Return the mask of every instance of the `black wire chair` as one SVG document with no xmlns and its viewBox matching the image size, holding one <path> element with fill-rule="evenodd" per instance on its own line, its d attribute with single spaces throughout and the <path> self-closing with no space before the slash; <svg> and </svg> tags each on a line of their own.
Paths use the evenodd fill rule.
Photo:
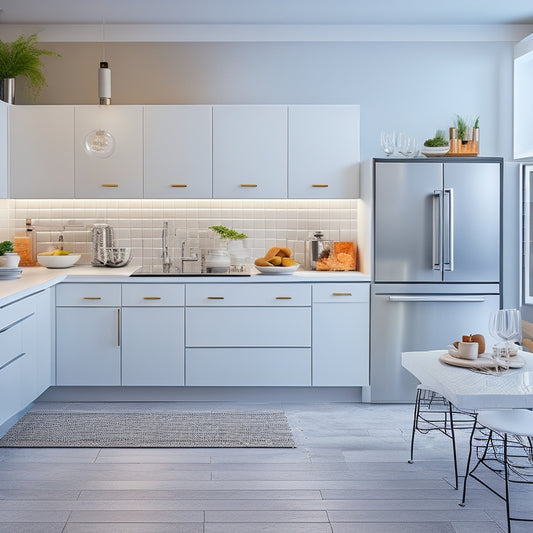
<svg viewBox="0 0 533 533">
<path fill-rule="evenodd" d="M 433 431 L 438 431 L 451 439 L 452 444 L 454 467 L 455 490 L 457 490 L 459 485 L 455 431 L 465 429 L 472 430 L 475 421 L 476 413 L 458 409 L 444 397 L 421 383 L 417 388 L 417 393 L 415 401 L 410 450 L 410 458 L 408 462 L 411 464 L 414 462 L 414 448 L 415 436 L 417 431 L 422 434 L 427 434 Z"/>
<path fill-rule="evenodd" d="M 533 518 L 512 517 L 510 507 L 510 483 L 527 484 L 533 484 L 533 412 L 526 409 L 512 409 L 506 410 L 480 411 L 470 439 L 470 447 L 463 489 L 463 496 L 460 505 L 465 507 L 467 480 L 469 476 L 475 479 L 497 496 L 505 501 L 508 533 L 511 533 L 511 521 L 533 522 Z M 482 465 L 491 472 L 504 480 L 504 494 L 494 488 L 485 480 L 476 475 L 477 468 Z M 474 452 L 477 460 L 474 467 L 470 469 L 471 460 Z"/>
</svg>

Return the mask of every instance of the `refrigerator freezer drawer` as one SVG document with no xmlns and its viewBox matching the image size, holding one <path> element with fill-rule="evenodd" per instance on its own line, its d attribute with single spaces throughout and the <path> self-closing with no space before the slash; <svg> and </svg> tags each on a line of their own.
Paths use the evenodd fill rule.
<svg viewBox="0 0 533 533">
<path fill-rule="evenodd" d="M 441 349 L 446 350 L 446 346 L 456 340 L 460 340 L 463 334 L 482 333 L 487 339 L 488 346 L 493 342 L 488 336 L 489 313 L 499 308 L 500 296 L 496 294 L 472 294 L 473 290 L 468 294 L 433 294 L 393 293 L 383 294 L 381 288 L 378 295 L 374 285 L 371 302 L 371 401 L 379 403 L 408 402 L 414 401 L 417 382 L 401 365 L 401 352 L 406 351 Z"/>
</svg>

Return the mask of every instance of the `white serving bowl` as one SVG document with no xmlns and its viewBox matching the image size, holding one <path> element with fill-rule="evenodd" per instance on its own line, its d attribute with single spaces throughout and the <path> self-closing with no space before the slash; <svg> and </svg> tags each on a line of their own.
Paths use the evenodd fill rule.
<svg viewBox="0 0 533 533">
<path fill-rule="evenodd" d="M 56 255 L 42 255 L 38 254 L 37 257 L 39 264 L 48 268 L 68 268 L 74 265 L 80 258 L 82 254 Z"/>
<path fill-rule="evenodd" d="M 427 157 L 436 157 L 443 156 L 448 153 L 450 149 L 450 145 L 445 145 L 447 146 L 436 147 L 432 147 L 422 146 L 421 151 L 421 153 Z"/>
</svg>

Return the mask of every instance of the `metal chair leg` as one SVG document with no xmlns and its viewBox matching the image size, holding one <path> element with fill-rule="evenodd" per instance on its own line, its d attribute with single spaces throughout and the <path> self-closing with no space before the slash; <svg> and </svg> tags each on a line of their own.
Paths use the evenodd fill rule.
<svg viewBox="0 0 533 533">
<path fill-rule="evenodd" d="M 510 504 L 509 491 L 509 483 L 508 460 L 508 452 L 507 443 L 508 437 L 506 432 L 504 435 L 504 461 L 505 483 L 505 494 L 506 512 L 508 531 L 508 533 L 511 533 Z"/>
<path fill-rule="evenodd" d="M 413 422 L 411 438 L 410 449 L 410 458 L 407 462 L 411 465 L 414 461 L 414 443 L 417 425 L 417 422 L 420 408 L 420 404 L 421 390 L 417 388 L 417 393 L 415 403 Z"/>
<path fill-rule="evenodd" d="M 458 486 L 459 482 L 458 475 L 457 454 L 456 449 L 455 433 L 454 429 L 452 409 L 452 405 L 450 402 L 449 406 L 450 426 L 452 444 L 453 454 L 454 466 L 455 484 L 454 489 L 458 491 Z"/>
<path fill-rule="evenodd" d="M 473 445 L 472 447 L 475 432 L 476 428 L 476 420 L 474 423 L 471 434 L 469 442 L 469 452 L 467 462 L 466 469 L 463 486 L 463 490 L 462 501 L 458 504 L 462 507 L 466 506 L 465 505 L 466 495 L 466 488 L 467 482 L 470 472 L 469 472 L 472 454 Z"/>
</svg>

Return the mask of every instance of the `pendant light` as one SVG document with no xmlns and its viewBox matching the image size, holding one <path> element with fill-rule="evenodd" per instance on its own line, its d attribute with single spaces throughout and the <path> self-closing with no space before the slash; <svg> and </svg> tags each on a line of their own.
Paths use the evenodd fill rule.
<svg viewBox="0 0 533 533">
<path fill-rule="evenodd" d="M 83 146 L 86 152 L 90 155 L 102 158 L 107 158 L 114 154 L 116 144 L 114 136 L 103 128 L 99 128 L 90 132 L 85 136 Z M 98 87 L 99 101 L 100 105 L 107 106 L 111 105 L 111 72 L 107 61 L 103 60 L 99 63 L 98 80 Z M 105 58 L 105 47 L 104 22 L 102 22 L 102 57 Z"/>
</svg>

